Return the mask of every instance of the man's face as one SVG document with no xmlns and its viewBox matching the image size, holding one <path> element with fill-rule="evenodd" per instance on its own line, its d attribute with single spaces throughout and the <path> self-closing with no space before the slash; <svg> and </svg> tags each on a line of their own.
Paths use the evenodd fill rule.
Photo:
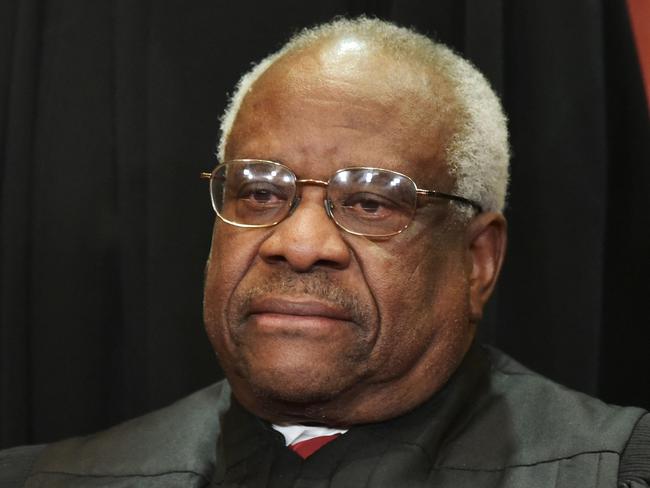
<svg viewBox="0 0 650 488">
<path fill-rule="evenodd" d="M 300 205 L 286 220 L 271 228 L 251 229 L 235 227 L 216 220 L 207 272 L 204 313 L 207 331 L 237 398 L 253 412 L 272 421 L 317 422 L 342 425 L 379 420 L 408 411 L 440 388 L 457 366 L 472 340 L 474 328 L 468 317 L 468 265 L 464 227 L 456 220 L 452 206 L 441 200 L 419 208 L 411 225 L 403 233 L 384 240 L 351 235 L 341 230 L 328 218 L 323 205 L 325 189 L 315 186 L 303 186 Z M 425 86 L 422 73 L 366 51 L 344 50 L 335 44 L 281 60 L 269 69 L 248 94 L 237 117 L 227 145 L 227 159 L 257 158 L 282 162 L 302 178 L 326 180 L 340 167 L 373 166 L 408 174 L 422 188 L 451 192 L 453 183 L 444 166 L 444 145 L 450 136 L 450 96 L 442 83 Z"/>
</svg>

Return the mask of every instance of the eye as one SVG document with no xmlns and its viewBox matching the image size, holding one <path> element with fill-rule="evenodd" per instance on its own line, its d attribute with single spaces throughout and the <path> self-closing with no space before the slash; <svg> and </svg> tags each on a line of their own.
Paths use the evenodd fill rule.
<svg viewBox="0 0 650 488">
<path fill-rule="evenodd" d="M 286 203 L 288 198 L 287 191 L 275 185 L 263 182 L 256 182 L 247 184 L 241 187 L 237 193 L 237 199 L 241 202 L 246 204 L 253 209 L 265 209 L 280 206 Z"/>
<path fill-rule="evenodd" d="M 347 195 L 340 205 L 348 214 L 352 214 L 355 218 L 370 219 L 385 219 L 391 217 L 397 210 L 397 205 L 385 197 L 376 194 L 363 192 L 364 193 L 355 193 Z"/>
<path fill-rule="evenodd" d="M 260 189 L 250 193 L 247 197 L 256 202 L 261 203 L 269 203 L 274 196 L 270 191 L 264 189 Z"/>
</svg>

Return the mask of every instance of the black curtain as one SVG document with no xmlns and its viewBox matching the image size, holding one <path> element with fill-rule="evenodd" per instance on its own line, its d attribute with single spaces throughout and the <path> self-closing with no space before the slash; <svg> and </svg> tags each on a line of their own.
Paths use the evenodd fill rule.
<svg viewBox="0 0 650 488">
<path fill-rule="evenodd" d="M 510 225 L 509 253 L 501 281 L 482 326 L 481 336 L 531 367 L 567 385 L 617 403 L 650 406 L 649 327 L 646 308 L 650 270 L 650 133 L 640 74 L 623 1 L 597 0 L 437 0 L 304 2 L 296 0 L 262 2 L 87 0 L 4 0 L 0 5 L 0 127 L 2 154 L 0 176 L 0 446 L 40 442 L 93 431 L 160 406 L 219 378 L 221 374 L 201 327 L 202 274 L 213 222 L 206 184 L 197 175 L 213 166 L 218 118 L 239 75 L 301 27 L 344 15 L 370 14 L 415 27 L 462 52 L 486 74 L 502 97 L 509 116 L 513 152 L 511 193 L 507 215 Z"/>
</svg>

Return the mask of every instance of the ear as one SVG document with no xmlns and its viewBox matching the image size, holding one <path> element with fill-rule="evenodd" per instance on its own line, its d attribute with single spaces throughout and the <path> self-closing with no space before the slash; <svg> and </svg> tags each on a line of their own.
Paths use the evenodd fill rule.
<svg viewBox="0 0 650 488">
<path fill-rule="evenodd" d="M 478 214 L 468 225 L 466 233 L 468 254 L 471 268 L 469 281 L 470 289 L 470 319 L 474 324 L 482 318 L 484 306 L 492 293 L 500 271 L 505 254 L 507 239 L 507 223 L 502 213 L 492 212 Z"/>
</svg>

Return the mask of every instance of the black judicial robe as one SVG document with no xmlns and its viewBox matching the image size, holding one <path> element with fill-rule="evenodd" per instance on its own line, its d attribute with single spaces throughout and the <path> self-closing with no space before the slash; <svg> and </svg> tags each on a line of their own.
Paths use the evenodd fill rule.
<svg viewBox="0 0 650 488">
<path fill-rule="evenodd" d="M 567 389 L 533 373 L 496 350 L 474 347 L 445 387 L 425 403 L 409 413 L 386 422 L 356 426 L 304 461 L 284 446 L 283 437 L 263 421 L 246 412 L 231 396 L 229 386 L 225 380 L 163 409 L 90 436 L 71 439 L 45 446 L 27 446 L 0 452 L 0 488 L 19 487 L 108 487 L 112 488 L 193 487 L 397 488 L 403 487 L 472 488 L 480 487 L 519 488 L 638 488 L 650 486 L 650 442 L 634 452 L 632 468 L 620 473 L 620 460 L 633 431 L 641 441 L 650 439 L 650 430 L 639 429 L 638 423 L 645 413 L 642 409 L 610 406 L 588 396 Z"/>
</svg>

